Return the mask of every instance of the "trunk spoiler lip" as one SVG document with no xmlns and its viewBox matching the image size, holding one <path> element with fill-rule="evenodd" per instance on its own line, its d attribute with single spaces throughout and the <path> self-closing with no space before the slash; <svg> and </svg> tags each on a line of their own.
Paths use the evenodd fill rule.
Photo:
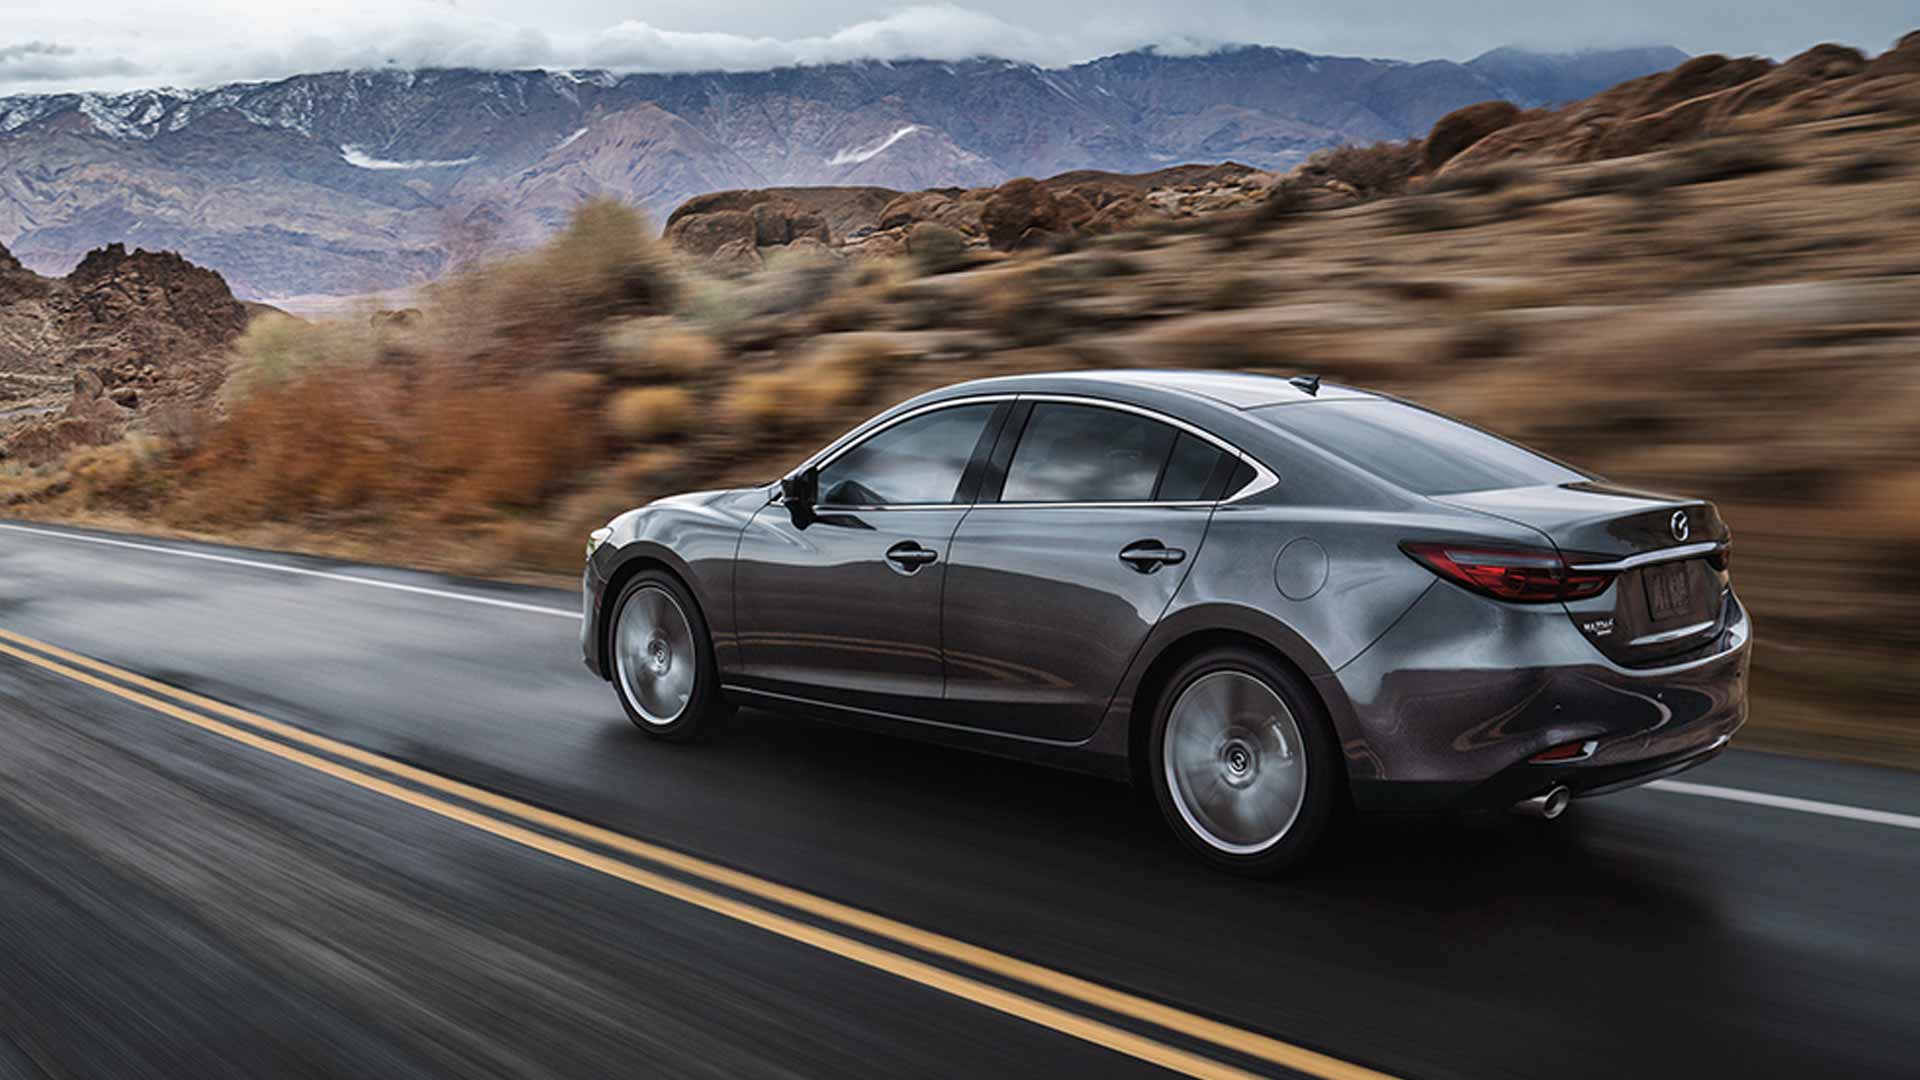
<svg viewBox="0 0 1920 1080">
<path fill-rule="evenodd" d="M 1572 569 L 1584 572 L 1623 572 L 1644 566 L 1699 557 L 1716 553 L 1729 547 L 1729 541 L 1719 540 L 1691 543 L 1644 552 L 1609 562 L 1573 564 Z"/>
</svg>

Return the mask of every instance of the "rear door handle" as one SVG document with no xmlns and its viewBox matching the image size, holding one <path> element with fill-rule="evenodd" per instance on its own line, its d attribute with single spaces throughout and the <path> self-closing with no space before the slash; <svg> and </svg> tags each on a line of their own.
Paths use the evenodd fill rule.
<svg viewBox="0 0 1920 1080">
<path fill-rule="evenodd" d="M 886 553 L 887 560 L 904 573 L 912 573 L 925 565 L 935 562 L 938 556 L 936 551 L 922 547 L 914 541 L 903 541 L 888 549 Z"/>
<path fill-rule="evenodd" d="M 1186 558 L 1186 552 L 1182 549 L 1166 547 L 1160 540 L 1149 539 L 1135 542 L 1122 549 L 1119 555 L 1121 561 L 1140 573 L 1152 573 L 1164 565 L 1178 564 Z"/>
</svg>

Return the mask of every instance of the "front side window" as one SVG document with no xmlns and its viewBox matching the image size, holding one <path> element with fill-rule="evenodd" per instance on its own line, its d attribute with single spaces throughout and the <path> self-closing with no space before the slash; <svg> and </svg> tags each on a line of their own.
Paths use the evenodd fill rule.
<svg viewBox="0 0 1920 1080">
<path fill-rule="evenodd" d="M 949 504 L 955 500 L 961 480 L 996 406 L 989 402 L 941 409 L 890 426 L 844 452 L 820 469 L 818 501 L 823 505 L 866 506 L 917 504 Z"/>
<path fill-rule="evenodd" d="M 1154 500 L 1179 439 L 1189 438 L 1170 426 L 1130 412 L 1087 405 L 1045 402 L 1035 404 L 1008 467 L 1000 501 L 1013 503 L 1104 502 L 1142 502 Z M 1219 452 L 1201 439 L 1198 446 L 1183 446 L 1177 468 L 1179 493 L 1169 492 L 1167 498 L 1198 498 L 1205 479 L 1196 484 L 1191 477 L 1204 466 L 1209 476 Z"/>
</svg>

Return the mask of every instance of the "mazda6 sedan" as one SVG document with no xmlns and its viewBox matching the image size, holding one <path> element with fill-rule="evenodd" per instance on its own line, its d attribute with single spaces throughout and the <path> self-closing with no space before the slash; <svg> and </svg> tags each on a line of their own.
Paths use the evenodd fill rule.
<svg viewBox="0 0 1920 1080">
<path fill-rule="evenodd" d="M 1201 858 L 1242 873 L 1271 874 L 1298 863 L 1342 813 L 1506 807 L 1553 818 L 1575 797 L 1602 794 L 1696 765 L 1721 751 L 1745 718 L 1751 623 L 1729 585 L 1729 532 L 1711 503 L 1626 489 L 1404 400 L 1299 377 L 1130 371 L 993 378 L 935 390 L 885 411 L 814 454 L 778 483 L 669 497 L 619 516 L 588 541 L 582 649 L 642 732 L 667 741 L 699 737 L 739 703 L 795 712 L 1126 779 L 1151 788 L 1172 832 Z"/>
</svg>

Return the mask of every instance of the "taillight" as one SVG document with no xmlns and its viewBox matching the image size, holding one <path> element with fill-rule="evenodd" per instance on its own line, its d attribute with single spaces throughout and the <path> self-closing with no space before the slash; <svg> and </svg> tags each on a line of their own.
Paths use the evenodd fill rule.
<svg viewBox="0 0 1920 1080">
<path fill-rule="evenodd" d="M 1730 571 L 1731 551 L 1731 540 L 1723 544 L 1708 556 L 1709 563 L 1716 571 L 1725 572 Z"/>
<path fill-rule="evenodd" d="M 1600 594 L 1609 586 L 1615 574 L 1608 572 L 1578 571 L 1557 551 L 1546 549 L 1410 542 L 1401 546 L 1408 555 L 1442 577 L 1471 590 L 1501 600 L 1520 603 L 1545 603 L 1580 599 Z"/>
</svg>

